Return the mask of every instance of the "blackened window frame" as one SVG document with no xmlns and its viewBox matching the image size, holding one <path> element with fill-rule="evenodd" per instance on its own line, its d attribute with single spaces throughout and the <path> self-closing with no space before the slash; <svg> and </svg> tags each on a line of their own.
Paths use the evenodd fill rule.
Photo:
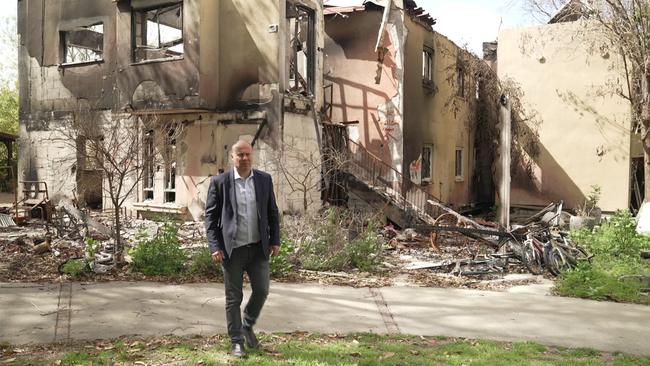
<svg viewBox="0 0 650 366">
<path fill-rule="evenodd" d="M 466 97 L 465 86 L 466 85 L 465 68 L 462 66 L 457 66 L 456 70 L 457 72 L 457 80 L 456 84 L 457 88 L 457 92 L 456 95 L 459 97 L 464 99 Z"/>
<path fill-rule="evenodd" d="M 73 66 L 93 64 L 104 62 L 105 36 L 105 26 L 104 21 L 89 21 L 84 25 L 80 25 L 76 27 L 60 29 L 59 32 L 59 65 L 64 67 L 67 66 Z M 68 49 L 67 42 L 69 33 L 83 29 L 88 29 L 101 24 L 102 29 L 101 52 L 101 58 L 92 60 L 74 61 L 69 62 L 66 60 L 68 56 Z M 81 46 L 76 48 L 82 48 Z"/>
<path fill-rule="evenodd" d="M 456 182 L 460 182 L 464 181 L 464 175 L 465 171 L 464 162 L 465 159 L 464 154 L 464 148 L 462 147 L 456 147 L 455 152 L 455 161 L 454 168 L 455 172 L 454 173 Z"/>
<path fill-rule="evenodd" d="M 154 200 L 155 170 L 155 159 L 154 136 L 154 130 L 149 130 L 144 132 L 143 141 L 143 191 L 143 201 Z"/>
<path fill-rule="evenodd" d="M 162 62 L 180 60 L 184 59 L 185 51 L 185 22 L 184 24 L 185 6 L 184 1 L 180 1 L 173 3 L 161 3 L 163 4 L 153 6 L 140 8 L 141 7 L 131 7 L 131 62 L 134 64 L 143 64 L 155 62 Z M 138 27 L 143 25 L 136 22 L 136 17 L 139 15 L 145 14 L 150 11 L 158 9 L 179 7 L 180 6 L 180 23 L 181 38 L 183 46 L 183 52 L 181 55 L 166 57 L 137 60 L 136 53 L 139 48 L 137 43 Z"/>
<path fill-rule="evenodd" d="M 423 83 L 428 84 L 433 83 L 434 65 L 434 61 L 435 53 L 432 47 L 424 46 L 422 53 L 423 57 L 422 58 L 422 75 Z"/>
<path fill-rule="evenodd" d="M 431 183 L 433 176 L 433 144 L 424 144 L 422 147 L 422 153 L 421 176 L 421 181 L 424 183 Z M 426 150 L 430 151 L 428 155 L 428 164 L 424 164 L 427 161 L 426 156 Z M 425 166 L 428 170 L 428 176 L 425 176 Z"/>
<path fill-rule="evenodd" d="M 291 13 L 290 7 L 294 7 L 297 13 L 301 11 L 307 14 L 308 18 L 307 31 L 308 29 L 307 46 L 307 66 L 306 64 L 307 72 L 306 79 L 308 89 L 306 92 L 313 96 L 315 94 L 316 58 L 316 39 L 315 35 L 316 31 L 316 11 L 310 7 L 288 1 L 287 4 L 287 14 Z M 297 53 L 293 48 L 291 42 L 294 35 L 294 29 L 288 29 L 287 33 L 288 35 L 289 48 L 291 53 L 289 64 L 288 76 L 288 83 L 291 84 L 291 59 L 295 60 L 295 68 L 298 69 L 297 60 Z M 291 17 L 287 15 L 287 24 L 290 28 L 291 23 L 290 21 Z M 299 91 L 299 88 L 293 89 L 290 84 L 291 91 Z M 297 20 L 298 16 L 296 15 L 295 19 Z"/>
</svg>

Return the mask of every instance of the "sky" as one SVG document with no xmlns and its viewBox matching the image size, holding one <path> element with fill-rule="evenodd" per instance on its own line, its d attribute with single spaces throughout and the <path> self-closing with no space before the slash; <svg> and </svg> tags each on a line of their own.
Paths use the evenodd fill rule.
<svg viewBox="0 0 650 366">
<path fill-rule="evenodd" d="M 523 0 L 416 0 L 417 5 L 422 7 L 437 21 L 433 28 L 453 41 L 459 46 L 465 46 L 479 56 L 482 56 L 482 43 L 486 41 L 496 41 L 499 29 L 506 29 L 516 27 L 538 24 L 525 10 Z"/>
<path fill-rule="evenodd" d="M 15 86 L 15 82 L 17 79 L 17 72 L 16 68 L 17 60 L 17 53 L 15 49 L 9 45 L 5 44 L 3 37 L 0 37 L 0 85 L 7 85 L 11 87 Z M 4 32 L 11 23 L 11 29 L 6 30 L 15 33 L 15 22 L 8 23 L 7 18 L 10 17 L 15 19 L 17 8 L 17 0 L 0 0 L 2 4 L 0 8 L 0 31 Z"/>
</svg>

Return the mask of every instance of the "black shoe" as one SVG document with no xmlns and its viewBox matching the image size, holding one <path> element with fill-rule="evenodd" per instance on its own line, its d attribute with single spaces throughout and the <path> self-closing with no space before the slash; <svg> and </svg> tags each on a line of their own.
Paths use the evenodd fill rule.
<svg viewBox="0 0 650 366">
<path fill-rule="evenodd" d="M 231 353 L 234 357 L 239 358 L 244 358 L 247 356 L 245 351 L 244 350 L 244 345 L 241 343 L 233 343 L 231 349 Z"/>
<path fill-rule="evenodd" d="M 254 331 L 253 331 L 252 327 L 242 327 L 242 332 L 244 336 L 246 345 L 249 348 L 258 348 L 259 344 L 259 342 L 255 335 Z"/>
</svg>

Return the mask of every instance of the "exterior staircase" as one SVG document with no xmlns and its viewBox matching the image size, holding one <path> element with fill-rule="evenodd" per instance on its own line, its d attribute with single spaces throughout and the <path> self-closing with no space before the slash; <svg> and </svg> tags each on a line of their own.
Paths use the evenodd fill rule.
<svg viewBox="0 0 650 366">
<path fill-rule="evenodd" d="M 421 225 L 436 227 L 442 217 L 452 218 L 455 225 L 471 228 L 491 230 L 453 210 L 440 200 L 378 157 L 354 141 L 347 139 L 347 159 L 344 170 L 348 173 L 348 185 L 350 192 L 369 204 L 376 206 L 383 204 L 386 215 L 394 222 L 403 227 Z"/>
</svg>

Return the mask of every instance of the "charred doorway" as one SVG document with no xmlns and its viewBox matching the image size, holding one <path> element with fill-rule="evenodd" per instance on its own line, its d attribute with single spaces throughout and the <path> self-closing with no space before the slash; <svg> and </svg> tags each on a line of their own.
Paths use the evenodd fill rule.
<svg viewBox="0 0 650 366">
<path fill-rule="evenodd" d="M 322 124 L 323 132 L 322 174 L 321 200 L 337 206 L 347 206 L 348 195 L 345 183 L 345 177 L 344 166 L 348 149 L 347 143 L 348 137 L 346 125 L 328 124 Z"/>
<path fill-rule="evenodd" d="M 94 142 L 91 138 L 81 137 L 77 139 L 78 159 L 77 180 L 77 191 L 79 203 L 93 209 L 101 209 L 103 200 L 103 175 L 101 167 L 101 156 L 97 153 Z"/>
<path fill-rule="evenodd" d="M 634 214 L 638 213 L 639 210 L 644 200 L 644 188 L 645 184 L 644 177 L 644 157 L 640 157 L 631 159 L 630 180 L 631 187 L 630 188 L 630 202 L 629 207 L 631 212 Z"/>
</svg>

